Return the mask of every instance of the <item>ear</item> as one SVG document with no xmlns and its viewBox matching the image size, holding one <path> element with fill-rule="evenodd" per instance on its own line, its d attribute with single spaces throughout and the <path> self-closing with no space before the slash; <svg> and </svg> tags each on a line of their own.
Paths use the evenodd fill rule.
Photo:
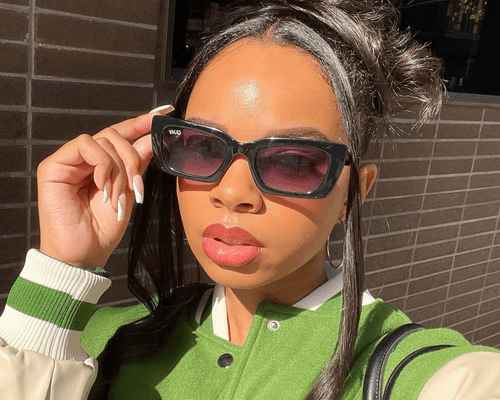
<svg viewBox="0 0 500 400">
<path fill-rule="evenodd" d="M 368 164 L 360 168 L 360 192 L 361 202 L 364 202 L 374 183 L 377 175 L 377 166 L 374 164 Z"/>
<path fill-rule="evenodd" d="M 360 191 L 361 203 L 363 203 L 372 187 L 375 181 L 377 174 L 378 169 L 375 164 L 368 164 L 360 168 Z M 344 202 L 343 212 L 339 219 L 340 222 L 343 223 L 345 222 L 346 214 L 346 210 L 347 198 L 346 198 Z M 347 196 L 347 191 L 345 195 Z"/>
</svg>

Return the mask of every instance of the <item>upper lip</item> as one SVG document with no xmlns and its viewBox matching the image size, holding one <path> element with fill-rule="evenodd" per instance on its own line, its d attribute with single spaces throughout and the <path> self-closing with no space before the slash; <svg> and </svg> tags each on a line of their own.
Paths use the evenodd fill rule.
<svg viewBox="0 0 500 400">
<path fill-rule="evenodd" d="M 229 245 L 249 245 L 253 246 L 264 247 L 263 244 L 247 231 L 245 229 L 238 227 L 227 227 L 221 224 L 212 224 L 205 229 L 202 236 L 209 238 L 217 239 Z"/>
</svg>

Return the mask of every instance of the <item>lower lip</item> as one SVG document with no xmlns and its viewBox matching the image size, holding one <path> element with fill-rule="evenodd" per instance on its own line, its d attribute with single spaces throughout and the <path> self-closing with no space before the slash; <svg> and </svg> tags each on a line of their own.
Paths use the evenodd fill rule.
<svg viewBox="0 0 500 400">
<path fill-rule="evenodd" d="M 234 267 L 240 267 L 250 263 L 260 255 L 263 249 L 261 247 L 248 245 L 229 245 L 211 238 L 203 238 L 202 243 L 203 248 L 208 257 L 214 262 L 219 265 Z"/>
</svg>

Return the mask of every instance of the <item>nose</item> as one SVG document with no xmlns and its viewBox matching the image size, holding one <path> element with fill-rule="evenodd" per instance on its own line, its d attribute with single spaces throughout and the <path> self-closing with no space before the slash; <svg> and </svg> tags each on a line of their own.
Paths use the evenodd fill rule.
<svg viewBox="0 0 500 400">
<path fill-rule="evenodd" d="M 250 213 L 257 213 L 263 208 L 263 200 L 262 193 L 255 184 L 247 159 L 241 155 L 237 155 L 233 160 L 225 173 L 215 186 L 211 190 L 209 196 L 211 203 L 217 207 L 224 207 L 232 211 Z"/>
</svg>

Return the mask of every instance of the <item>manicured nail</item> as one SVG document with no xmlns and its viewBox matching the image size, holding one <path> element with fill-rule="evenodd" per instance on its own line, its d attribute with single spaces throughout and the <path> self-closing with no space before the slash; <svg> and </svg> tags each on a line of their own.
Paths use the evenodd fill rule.
<svg viewBox="0 0 500 400">
<path fill-rule="evenodd" d="M 133 179 L 133 184 L 135 199 L 136 203 L 141 204 L 143 203 L 143 196 L 144 190 L 143 181 L 141 175 L 135 175 Z"/>
<path fill-rule="evenodd" d="M 118 201 L 117 219 L 118 221 L 122 221 L 124 216 L 122 205 L 122 203 L 125 199 L 125 195 L 123 194 L 119 196 Z"/>
<path fill-rule="evenodd" d="M 109 201 L 108 184 L 106 184 L 103 191 L 103 200 L 102 198 L 103 203 L 107 203 Z"/>
<path fill-rule="evenodd" d="M 168 110 L 168 112 L 170 112 L 174 110 L 174 107 L 171 105 L 164 105 L 157 107 L 150 111 L 149 113 L 159 112 L 160 111 Z"/>
</svg>

